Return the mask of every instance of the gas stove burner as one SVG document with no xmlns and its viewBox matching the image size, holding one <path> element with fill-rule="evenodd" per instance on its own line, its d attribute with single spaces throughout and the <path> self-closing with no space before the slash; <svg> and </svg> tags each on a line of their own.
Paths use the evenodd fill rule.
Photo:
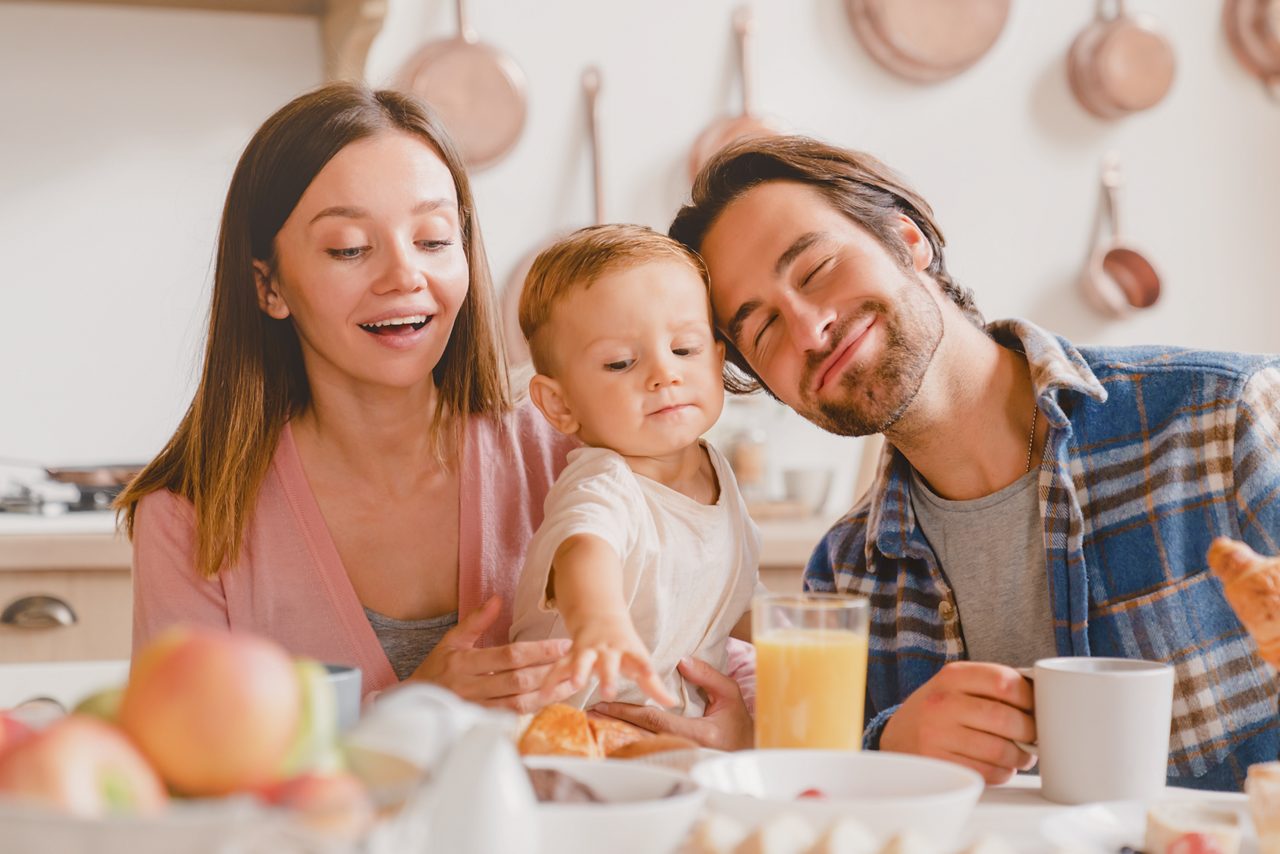
<svg viewBox="0 0 1280 854">
<path fill-rule="evenodd" d="M 142 467 L 134 465 L 113 465 L 75 468 L 28 469 L 20 472 L 0 472 L 0 513 L 14 513 L 51 516 L 71 512 L 98 512 L 109 511 L 114 500 Z"/>
</svg>

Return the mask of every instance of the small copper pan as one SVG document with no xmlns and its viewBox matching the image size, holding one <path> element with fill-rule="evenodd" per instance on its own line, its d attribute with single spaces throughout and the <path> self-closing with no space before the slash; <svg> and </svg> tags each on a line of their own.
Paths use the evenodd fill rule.
<svg viewBox="0 0 1280 854">
<path fill-rule="evenodd" d="M 1074 95 L 1084 108 L 1099 118 L 1114 119 L 1156 106 L 1167 94 L 1174 79 L 1176 61 L 1172 46 L 1149 15 L 1128 15 L 1125 0 L 1114 0 L 1114 13 L 1107 14 L 1108 0 L 1097 0 L 1094 19 L 1074 40 L 1068 54 L 1068 77 Z"/>
<path fill-rule="evenodd" d="M 509 368 L 528 364 L 530 357 L 528 347 L 519 325 L 518 311 L 520 295 L 530 268 L 538 255 L 555 242 L 555 238 L 548 238 L 524 256 L 516 267 L 506 285 L 502 299 L 503 334 Z M 605 209 L 598 114 L 597 110 L 601 83 L 601 74 L 598 67 L 590 66 L 584 70 L 581 80 L 583 92 L 585 97 L 592 179 L 594 224 L 604 223 Z"/>
<path fill-rule="evenodd" d="M 755 114 L 753 98 L 753 76 L 754 66 L 752 46 L 755 24 L 753 12 L 749 6 L 743 4 L 735 10 L 733 24 L 738 43 L 739 72 L 741 89 L 741 112 L 737 115 L 721 117 L 703 130 L 694 143 L 689 160 L 689 173 L 691 181 L 695 179 L 701 167 L 723 148 L 739 140 L 754 137 L 775 135 L 779 131 L 768 122 Z"/>
<path fill-rule="evenodd" d="M 1104 161 L 1102 172 L 1103 211 L 1099 219 L 1095 243 L 1081 279 L 1081 286 L 1087 302 L 1100 312 L 1112 317 L 1123 317 L 1138 309 L 1145 309 L 1155 304 L 1161 294 L 1161 278 L 1151 262 L 1123 238 L 1118 215 L 1118 191 L 1122 180 L 1118 156 L 1111 154 Z"/>
<path fill-rule="evenodd" d="M 1280 101 L 1280 0 L 1226 0 L 1223 7 L 1223 19 L 1224 29 L 1234 54 L 1247 71 L 1260 79 L 1273 99 Z"/>
<path fill-rule="evenodd" d="M 510 56 L 480 41 L 468 24 L 465 0 L 456 0 L 457 32 L 454 37 L 428 43 L 411 56 L 401 71 L 399 86 L 426 101 L 441 117 L 470 169 L 481 169 L 498 161 L 510 151 L 521 135 L 526 119 L 525 77 L 520 68 Z"/>
<path fill-rule="evenodd" d="M 909 80 L 926 83 L 936 82 L 955 76 L 973 65 L 995 44 L 1005 25 L 1010 9 L 1010 0 L 846 0 L 846 10 L 855 34 L 871 56 L 886 69 Z"/>
</svg>

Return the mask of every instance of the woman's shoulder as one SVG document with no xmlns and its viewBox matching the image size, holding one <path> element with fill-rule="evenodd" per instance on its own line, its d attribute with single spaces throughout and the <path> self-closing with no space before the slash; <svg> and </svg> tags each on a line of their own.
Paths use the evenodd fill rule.
<svg viewBox="0 0 1280 854">
<path fill-rule="evenodd" d="M 504 449 L 528 462 L 532 460 L 545 460 L 558 472 L 563 467 L 567 454 L 581 444 L 574 438 L 563 434 L 553 428 L 531 402 L 524 398 L 507 412 L 485 416 L 474 416 L 470 419 L 469 432 L 473 438 L 480 439 L 479 445 L 492 449 Z"/>
<path fill-rule="evenodd" d="M 195 527 L 195 511 L 193 503 L 187 498 L 178 494 L 171 490 L 162 488 L 154 490 L 139 499 L 135 511 L 135 525 L 142 523 L 144 527 L 152 524 Z"/>
</svg>

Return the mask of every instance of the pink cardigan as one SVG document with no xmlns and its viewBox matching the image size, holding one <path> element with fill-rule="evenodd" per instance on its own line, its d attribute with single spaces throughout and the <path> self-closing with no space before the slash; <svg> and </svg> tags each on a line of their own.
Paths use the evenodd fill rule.
<svg viewBox="0 0 1280 854">
<path fill-rule="evenodd" d="M 290 428 L 286 425 L 251 517 L 239 558 L 211 581 L 198 576 L 194 568 L 194 510 L 189 501 L 165 490 L 147 495 L 138 506 L 133 547 L 133 644 L 135 652 L 158 632 L 175 622 L 194 623 L 254 631 L 277 640 L 294 654 L 361 667 L 364 693 L 385 688 L 397 680 L 348 578 L 306 477 Z M 459 617 L 464 618 L 493 594 L 503 595 L 504 611 L 482 641 L 483 645 L 506 644 L 511 618 L 510 606 L 527 544 L 542 518 L 545 495 L 575 442 L 553 430 L 533 407 L 526 404 L 507 417 L 508 431 L 500 431 L 494 419 L 469 418 L 460 474 Z"/>
<path fill-rule="evenodd" d="M 194 567 L 194 510 L 190 502 L 166 490 L 149 494 L 138 505 L 133 543 L 133 651 L 176 622 L 250 631 L 272 638 L 296 655 L 361 667 L 365 694 L 397 684 L 397 679 L 353 589 L 308 482 L 290 428 L 286 425 L 261 490 L 237 560 L 211 580 L 199 576 Z M 483 647 L 507 643 L 515 588 L 531 536 L 542 520 L 545 496 L 576 441 L 556 432 L 527 402 L 505 417 L 507 431 L 491 418 L 475 417 L 468 420 L 460 477 L 458 613 L 462 620 L 495 593 L 503 596 L 503 611 L 482 640 Z M 754 693 L 754 656 L 751 646 L 732 642 L 729 669 L 750 702 Z"/>
</svg>

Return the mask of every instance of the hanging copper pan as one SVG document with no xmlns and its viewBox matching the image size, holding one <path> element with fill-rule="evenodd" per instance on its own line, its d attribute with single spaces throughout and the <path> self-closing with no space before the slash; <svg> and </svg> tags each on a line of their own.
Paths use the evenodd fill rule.
<svg viewBox="0 0 1280 854">
<path fill-rule="evenodd" d="M 695 179 L 701 167 L 723 148 L 741 139 L 778 134 L 778 130 L 768 122 L 755 114 L 753 98 L 754 62 L 752 47 L 755 26 L 754 15 L 749 5 L 741 5 L 734 12 L 733 25 L 738 44 L 739 73 L 741 90 L 741 111 L 737 115 L 721 117 L 703 130 L 694 143 L 689 157 L 689 175 L 691 181 Z"/>
<path fill-rule="evenodd" d="M 1252 74 L 1260 79 L 1273 99 L 1280 101 L 1280 0 L 1226 0 L 1223 7 L 1223 22 L 1228 41 L 1239 62 Z"/>
<path fill-rule="evenodd" d="M 1119 158 L 1111 153 L 1104 161 L 1102 172 L 1102 188 L 1103 208 L 1099 222 L 1094 246 L 1081 279 L 1081 286 L 1087 302 L 1098 311 L 1112 317 L 1123 317 L 1138 309 L 1148 308 L 1158 300 L 1161 293 L 1161 278 L 1148 258 L 1122 237 L 1118 211 L 1118 193 L 1121 182 Z"/>
<path fill-rule="evenodd" d="M 995 44 L 1006 23 L 1010 8 L 1010 0 L 846 0 L 846 9 L 854 32 L 870 55 L 886 69 L 909 80 L 928 83 L 950 78 L 972 66 Z"/>
<path fill-rule="evenodd" d="M 1143 14 L 1131 15 L 1127 13 L 1125 0 L 1114 0 L 1114 12 L 1107 14 L 1108 0 L 1097 0 L 1094 19 L 1074 40 L 1068 53 L 1068 79 L 1074 95 L 1084 108 L 1099 118 L 1115 119 L 1155 106 L 1167 95 L 1174 78 L 1176 62 L 1172 46 L 1151 17 Z"/>
<path fill-rule="evenodd" d="M 554 243 L 555 238 L 548 238 L 523 257 L 513 272 L 504 289 L 502 301 L 503 334 L 508 366 L 515 367 L 526 365 L 530 358 L 528 347 L 519 325 L 518 311 L 520 295 L 529 270 L 539 253 Z M 597 107 L 601 84 L 601 75 L 597 66 L 591 66 L 584 70 L 581 80 L 583 92 L 585 97 L 592 179 L 594 224 L 604 223 L 605 209 Z"/>
<path fill-rule="evenodd" d="M 520 68 L 510 56 L 480 41 L 468 24 L 465 0 L 456 0 L 457 32 L 454 37 L 428 43 L 411 56 L 402 69 L 399 85 L 429 103 L 443 120 L 467 165 L 473 169 L 481 169 L 498 161 L 510 151 L 520 137 L 526 118 L 525 78 Z"/>
</svg>

